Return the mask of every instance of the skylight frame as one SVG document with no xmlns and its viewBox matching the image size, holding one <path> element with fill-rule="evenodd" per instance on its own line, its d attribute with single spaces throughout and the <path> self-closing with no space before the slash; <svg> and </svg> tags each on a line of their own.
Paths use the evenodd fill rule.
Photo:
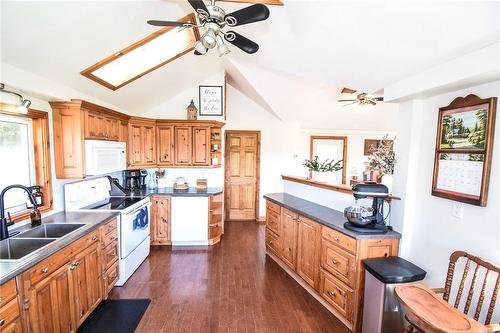
<svg viewBox="0 0 500 333">
<path fill-rule="evenodd" d="M 194 42 L 191 47 L 164 61 L 118 85 L 115 85 L 91 73 L 116 60 L 126 54 L 150 42 L 174 29 L 178 29 L 180 27 L 175 27 L 167 26 L 149 35 L 142 39 L 111 55 L 91 66 L 81 71 L 80 74 L 114 91 L 157 69 L 186 54 L 194 50 Z M 192 13 L 178 20 L 178 22 L 183 22 L 197 24 L 196 15 Z M 193 29 L 194 36 L 196 41 L 200 39 L 200 33 L 197 27 L 187 28 L 188 29 Z"/>
</svg>

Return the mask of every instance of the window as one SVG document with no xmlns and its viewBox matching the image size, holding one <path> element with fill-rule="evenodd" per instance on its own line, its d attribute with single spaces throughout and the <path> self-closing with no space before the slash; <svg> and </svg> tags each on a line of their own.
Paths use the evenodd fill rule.
<svg viewBox="0 0 500 333">
<path fill-rule="evenodd" d="M 39 208 L 42 213 L 51 210 L 53 201 L 52 195 L 48 113 L 40 111 L 29 109 L 27 114 L 21 114 L 11 111 L 16 109 L 8 105 L 0 103 L 0 155 L 2 159 L 0 166 L 0 190 L 9 185 L 20 184 L 27 186 L 39 185 L 42 193 L 42 204 Z M 25 192 L 18 189 L 13 189 L 6 192 L 5 203 L 6 212 L 10 213 L 13 221 L 20 221 L 29 217 L 29 212 L 26 208 L 29 201 Z"/>
<path fill-rule="evenodd" d="M 199 38 L 199 32 L 197 28 L 165 27 L 141 40 L 99 62 L 96 64 L 82 71 L 81 74 L 101 84 L 110 89 L 115 90 L 164 65 L 193 50 L 193 45 Z M 179 22 L 185 22 L 196 23 L 196 19 L 193 13 L 179 20 Z"/>
<path fill-rule="evenodd" d="M 311 136 L 310 143 L 310 158 L 312 159 L 317 155 L 320 162 L 324 162 L 327 160 L 333 160 L 335 161 L 342 160 L 342 169 L 333 173 L 329 182 L 336 184 L 346 184 L 346 175 L 347 153 L 347 137 L 343 136 Z"/>
<path fill-rule="evenodd" d="M 27 118 L 0 116 L 0 156 L 4 157 L 4 162 L 0 164 L 0 189 L 12 184 L 21 184 L 27 186 L 31 186 L 36 184 L 35 179 L 34 155 L 33 146 L 32 120 Z M 27 196 L 25 192 L 19 189 L 13 189 L 6 193 L 5 200 L 5 207 L 7 211 L 13 214 L 26 209 Z"/>
</svg>

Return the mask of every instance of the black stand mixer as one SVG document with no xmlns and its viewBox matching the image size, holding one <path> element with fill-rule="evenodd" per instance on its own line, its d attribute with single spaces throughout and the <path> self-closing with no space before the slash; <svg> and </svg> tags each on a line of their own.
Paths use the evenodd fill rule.
<svg viewBox="0 0 500 333">
<path fill-rule="evenodd" d="M 385 199 L 389 196 L 388 188 L 382 184 L 357 184 L 352 187 L 353 196 L 356 198 L 356 205 L 349 207 L 344 210 L 344 216 L 349 220 L 343 225 L 346 229 L 360 233 L 371 234 L 385 234 L 390 229 L 385 225 L 385 221 L 383 209 Z M 357 204 L 358 199 L 364 199 L 371 196 L 373 199 L 372 207 L 361 206 Z"/>
</svg>

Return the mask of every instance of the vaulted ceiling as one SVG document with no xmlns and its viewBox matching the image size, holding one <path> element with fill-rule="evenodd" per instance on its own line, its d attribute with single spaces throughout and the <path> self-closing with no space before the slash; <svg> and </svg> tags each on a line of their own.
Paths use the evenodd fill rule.
<svg viewBox="0 0 500 333">
<path fill-rule="evenodd" d="M 297 80 L 296 89 L 313 83 L 333 92 L 333 101 L 341 86 L 347 86 L 370 92 L 376 91 L 400 79 L 500 40 L 500 2 L 410 1 L 343 1 L 285 0 L 285 6 L 271 7 L 271 17 L 264 22 L 238 27 L 237 31 L 260 44 L 259 53 L 249 56 L 230 46 L 234 50 L 224 61 L 214 53 L 199 57 L 188 54 L 116 91 L 112 91 L 80 75 L 81 70 L 157 30 L 145 22 L 150 19 L 175 20 L 192 11 L 186 0 L 173 1 L 1 1 L 1 58 L 3 62 L 49 79 L 133 113 L 141 113 L 168 100 L 181 91 L 225 68 L 232 67 L 233 73 L 248 72 L 255 68 L 253 75 L 244 75 L 248 81 L 240 84 L 255 92 L 265 80 L 256 73 L 272 73 L 291 83 Z M 263 103 L 271 109 L 283 102 L 277 94 L 274 100 L 271 85 Z M 219 3 L 228 12 L 241 8 L 246 5 L 230 3 Z"/>
</svg>

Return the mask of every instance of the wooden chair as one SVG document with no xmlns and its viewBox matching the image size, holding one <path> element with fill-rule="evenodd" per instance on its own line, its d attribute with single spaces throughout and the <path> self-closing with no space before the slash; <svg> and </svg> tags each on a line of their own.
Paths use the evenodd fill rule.
<svg viewBox="0 0 500 333">
<path fill-rule="evenodd" d="M 485 319 L 484 324 L 489 332 L 500 332 L 500 324 L 490 324 L 497 299 L 500 283 L 500 267 L 493 264 L 478 257 L 469 254 L 463 251 L 456 251 L 451 254 L 448 269 L 446 280 L 444 288 L 431 289 L 437 294 L 443 294 L 443 300 L 451 304 L 449 300 L 452 287 L 456 263 L 461 258 L 466 258 L 464 269 L 458 288 L 453 306 L 467 315 L 471 309 L 471 304 L 475 292 L 480 285 L 480 292 L 473 318 L 478 321 L 482 311 L 486 293 L 488 289 L 488 282 L 491 277 L 496 281 L 494 285 Z M 405 331 L 409 333 L 418 332 L 425 332 L 427 331 L 419 327 L 419 320 L 414 314 L 409 314 L 405 317 L 410 324 Z M 459 306 L 461 303 L 465 285 L 472 263 L 474 264 L 472 268 L 474 271 L 465 303 L 464 308 L 460 310 Z M 478 273 L 482 270 L 486 270 L 481 284 L 477 286 Z"/>
</svg>

